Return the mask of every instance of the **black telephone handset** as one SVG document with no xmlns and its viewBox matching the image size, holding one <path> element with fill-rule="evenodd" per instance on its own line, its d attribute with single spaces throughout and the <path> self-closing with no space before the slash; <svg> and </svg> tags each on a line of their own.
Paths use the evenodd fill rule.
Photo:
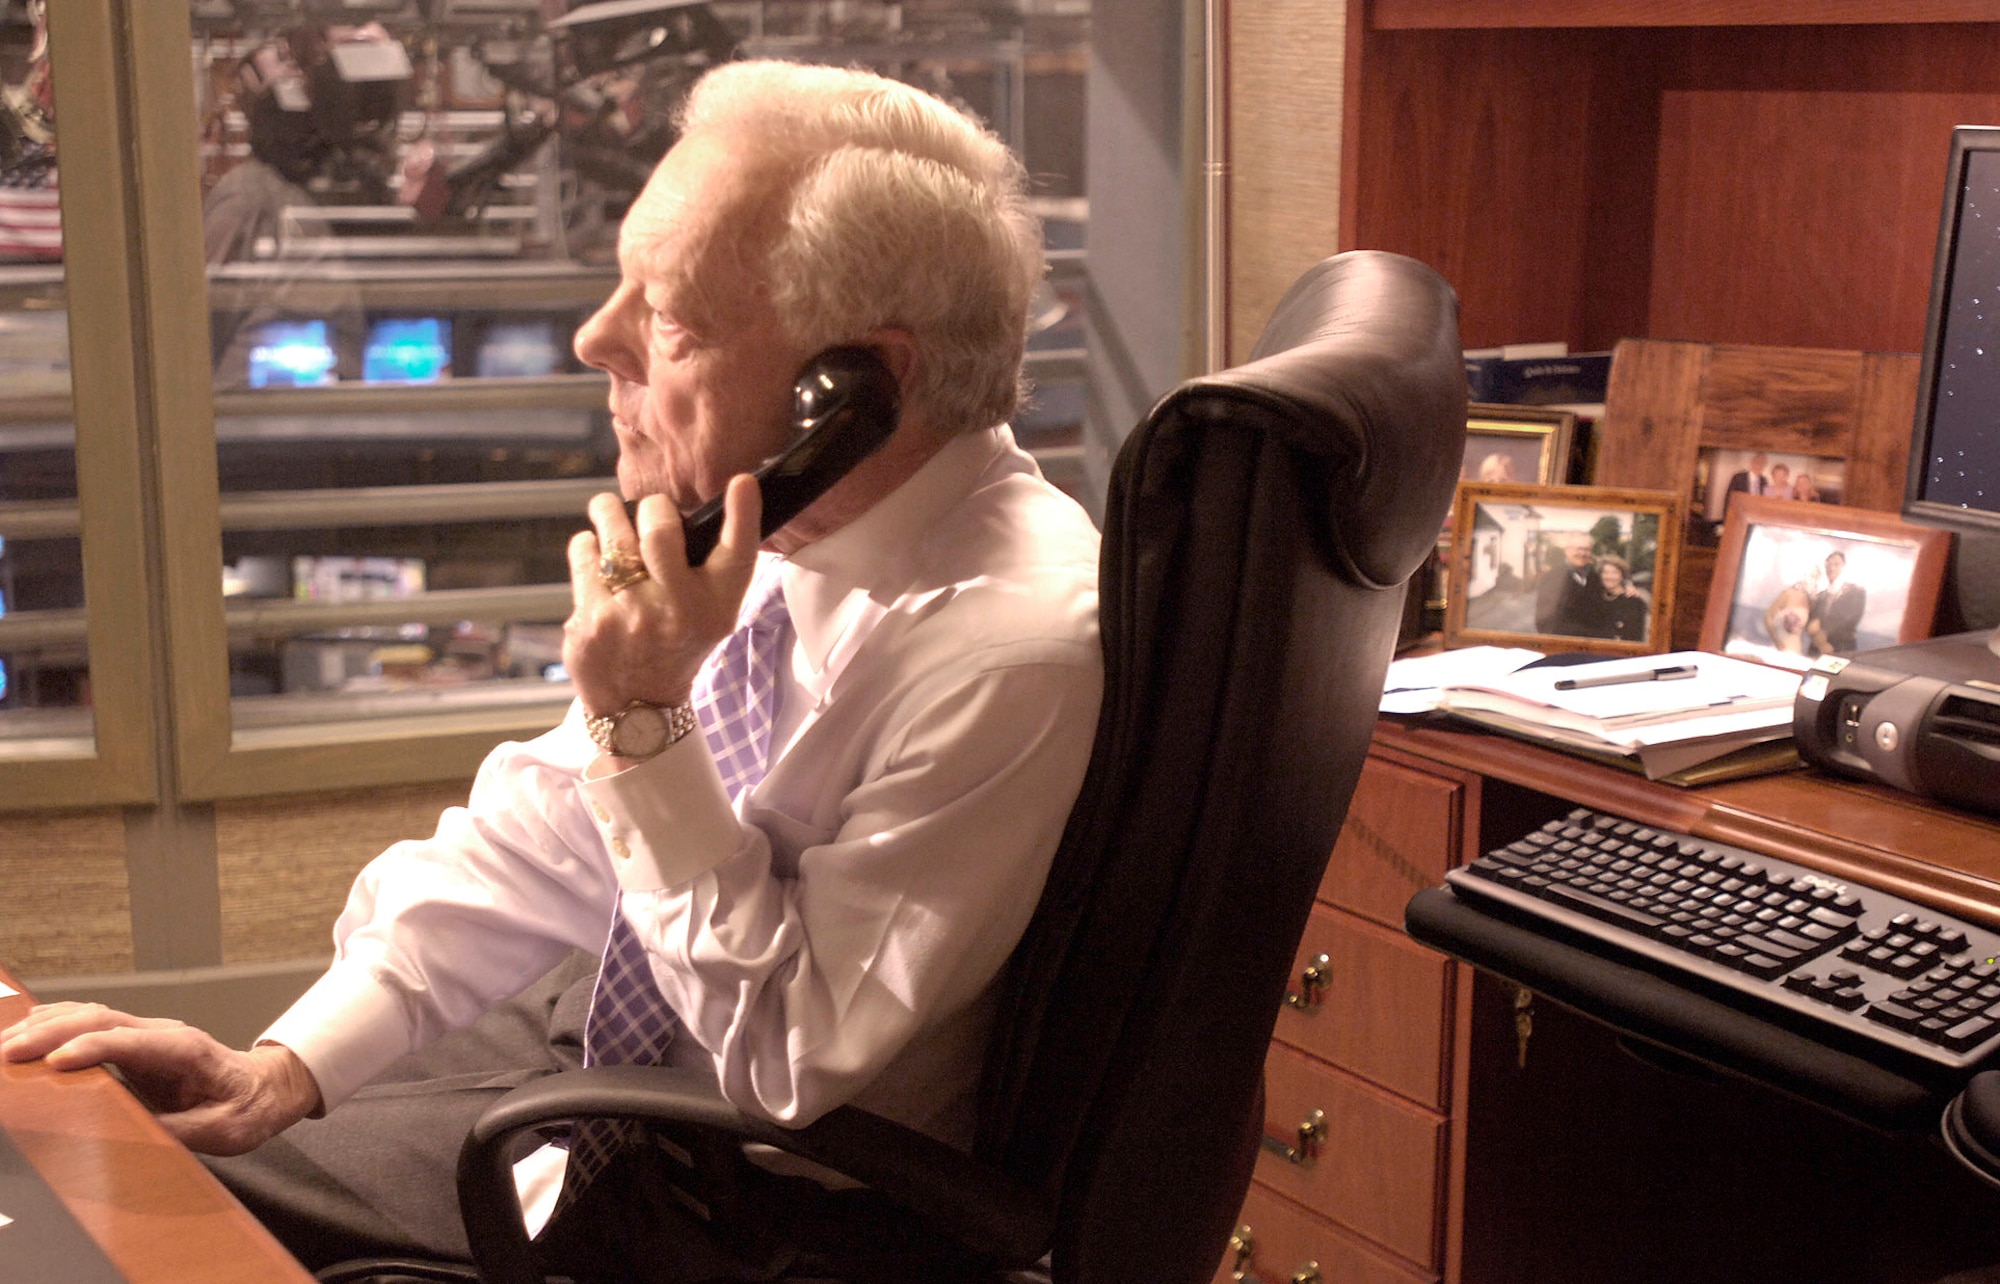
<svg viewBox="0 0 2000 1284">
<path fill-rule="evenodd" d="M 794 387 L 794 423 L 799 435 L 790 446 L 764 461 L 754 472 L 763 498 L 760 538 L 767 538 L 795 517 L 886 441 L 897 425 L 900 406 L 899 389 L 894 375 L 874 351 L 859 346 L 840 346 L 818 353 L 801 372 Z M 701 566 L 720 539 L 724 496 L 717 495 L 683 519 L 688 565 Z"/>
</svg>

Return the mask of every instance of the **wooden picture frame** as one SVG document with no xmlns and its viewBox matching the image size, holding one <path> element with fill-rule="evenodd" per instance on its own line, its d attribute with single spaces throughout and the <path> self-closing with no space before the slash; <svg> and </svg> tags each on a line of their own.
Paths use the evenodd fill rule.
<svg viewBox="0 0 2000 1284">
<path fill-rule="evenodd" d="M 1676 492 L 1596 487 L 1460 483 L 1455 508 L 1443 635 L 1444 647 L 1488 644 L 1623 655 L 1656 653 L 1669 649 L 1684 504 Z M 1617 566 L 1615 579 L 1606 564 Z"/>
<path fill-rule="evenodd" d="M 1738 495 L 1730 504 L 1702 623 L 1700 649 L 1801 669 L 1809 668 L 1817 657 L 1915 641 L 1931 635 L 1952 537 L 1948 530 L 1915 525 L 1888 513 L 1787 499 Z"/>
<path fill-rule="evenodd" d="M 1680 561 L 1674 650 L 1697 647 L 1713 575 L 1719 531 L 1705 513 L 1707 490 L 1700 466 L 1736 452 L 1764 451 L 1774 458 L 1840 462 L 1840 504 L 1890 513 L 1901 511 L 1919 364 L 1912 354 L 1629 339 L 1616 346 L 1591 482 L 1598 485 L 1667 487 L 1689 497 L 1689 518 L 1709 524 L 1684 540 Z"/>
<path fill-rule="evenodd" d="M 1471 482 L 1557 485 L 1567 481 L 1576 430 L 1576 416 L 1568 410 L 1471 402 L 1467 410 L 1467 431 L 1460 477 L 1461 483 Z M 1453 514 L 1448 512 L 1440 533 L 1436 553 L 1419 573 L 1424 587 L 1423 609 L 1429 617 L 1428 628 L 1440 628 L 1447 600 Z"/>
<path fill-rule="evenodd" d="M 1575 417 L 1572 412 L 1534 407 L 1474 403 L 1468 406 L 1466 442 L 1460 480 L 1466 482 L 1556 485 L 1567 481 L 1568 464 L 1575 432 Z"/>
</svg>

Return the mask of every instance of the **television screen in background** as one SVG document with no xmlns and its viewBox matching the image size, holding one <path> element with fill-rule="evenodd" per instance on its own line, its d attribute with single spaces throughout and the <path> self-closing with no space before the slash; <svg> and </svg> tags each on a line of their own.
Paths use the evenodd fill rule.
<svg viewBox="0 0 2000 1284">
<path fill-rule="evenodd" d="M 363 357 L 363 378 L 366 383 L 404 382 L 415 383 L 434 383 L 449 375 L 451 362 L 451 322 L 439 317 L 377 319 L 370 324 Z"/>
<path fill-rule="evenodd" d="M 554 374 L 561 369 L 563 354 L 556 332 L 555 322 L 549 319 L 492 322 L 487 328 L 476 355 L 476 372 L 479 377 L 536 377 Z"/>
<path fill-rule="evenodd" d="M 264 322 L 258 327 L 248 356 L 248 382 L 252 388 L 317 386 L 333 383 L 336 357 L 330 341 L 328 322 L 323 319 Z"/>
</svg>

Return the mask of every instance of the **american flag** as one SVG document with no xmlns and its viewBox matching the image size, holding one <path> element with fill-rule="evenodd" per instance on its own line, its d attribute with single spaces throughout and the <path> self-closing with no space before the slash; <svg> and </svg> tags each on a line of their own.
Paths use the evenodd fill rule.
<svg viewBox="0 0 2000 1284">
<path fill-rule="evenodd" d="M 41 154 L 31 154 L 0 171 L 0 261 L 50 261 L 62 258 L 62 247 L 57 170 L 52 149 L 37 149 Z"/>
</svg>

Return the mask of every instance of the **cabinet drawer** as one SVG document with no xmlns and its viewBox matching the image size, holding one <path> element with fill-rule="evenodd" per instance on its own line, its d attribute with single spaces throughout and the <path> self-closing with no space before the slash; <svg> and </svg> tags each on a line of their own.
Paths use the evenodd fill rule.
<svg viewBox="0 0 2000 1284">
<path fill-rule="evenodd" d="M 1296 1146 L 1303 1126 L 1318 1110 L 1324 1132 L 1316 1154 L 1293 1161 L 1265 1146 L 1256 1160 L 1256 1177 L 1275 1190 L 1429 1270 L 1437 1267 L 1437 1220 L 1444 1124 L 1440 1118 L 1279 1044 L 1273 1044 L 1266 1059 L 1265 1137 Z"/>
<path fill-rule="evenodd" d="M 1255 1183 L 1247 1193 L 1239 1220 L 1238 1235 L 1247 1231 L 1248 1258 L 1242 1262 L 1246 1282 L 1253 1280 L 1260 1284 L 1291 1284 L 1296 1279 L 1311 1280 L 1314 1269 L 1321 1284 L 1433 1284 L 1438 1278 L 1393 1261 L 1342 1230 L 1310 1214 Z M 1239 1259 L 1233 1248 L 1226 1253 L 1212 1284 L 1233 1284 Z"/>
<path fill-rule="evenodd" d="M 1444 1038 L 1448 960 L 1395 932 L 1316 904 L 1306 926 L 1285 1005 L 1281 1008 L 1274 1032 L 1276 1038 L 1433 1108 L 1441 1108 L 1444 1100 Z"/>
<path fill-rule="evenodd" d="M 1320 895 L 1326 901 L 1392 927 L 1400 927 L 1406 902 L 1418 890 L 1440 884 L 1457 851 L 1463 789 L 1460 784 L 1371 757 L 1365 762 L 1350 809 L 1322 880 Z"/>
</svg>

